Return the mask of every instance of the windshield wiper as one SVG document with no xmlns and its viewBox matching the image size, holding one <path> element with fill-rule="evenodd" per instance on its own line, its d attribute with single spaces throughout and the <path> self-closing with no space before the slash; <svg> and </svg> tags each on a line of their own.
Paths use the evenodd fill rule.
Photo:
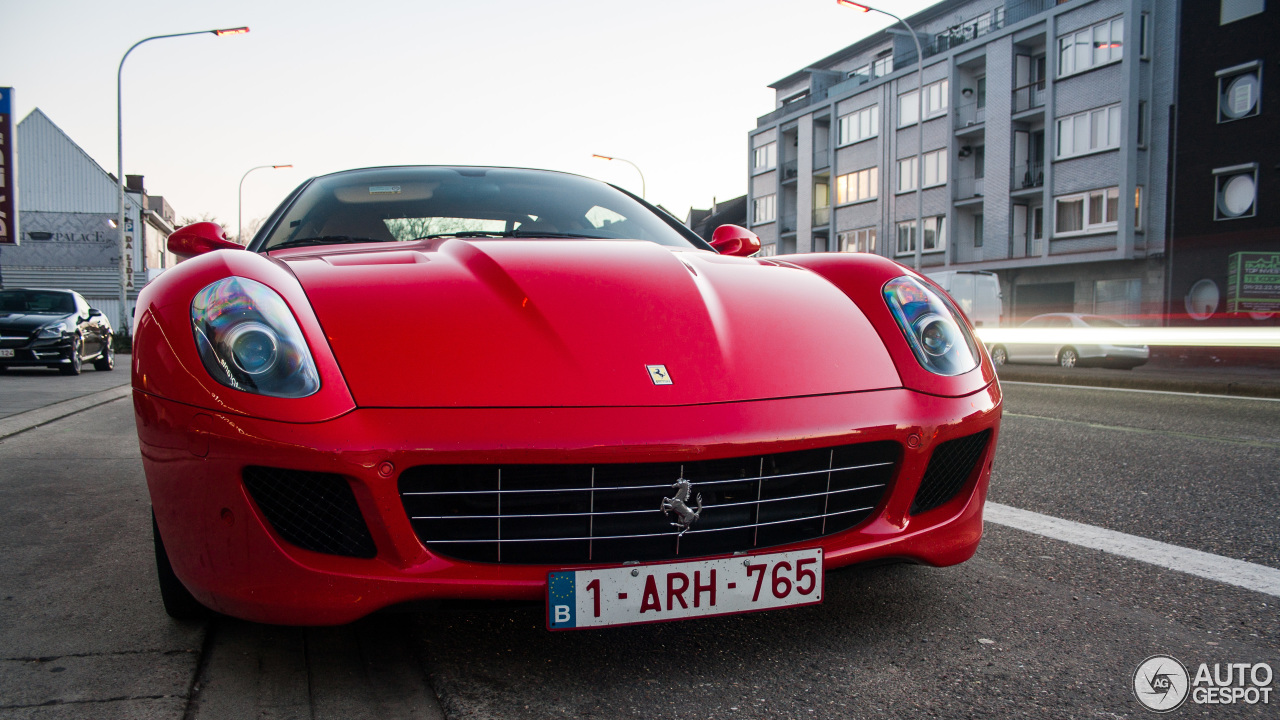
<svg viewBox="0 0 1280 720">
<path fill-rule="evenodd" d="M 283 248 L 318 245 L 363 243 L 368 242 L 386 242 L 388 240 L 372 238 L 357 237 L 342 235 L 324 236 L 289 240 L 266 248 L 266 252 Z"/>
</svg>

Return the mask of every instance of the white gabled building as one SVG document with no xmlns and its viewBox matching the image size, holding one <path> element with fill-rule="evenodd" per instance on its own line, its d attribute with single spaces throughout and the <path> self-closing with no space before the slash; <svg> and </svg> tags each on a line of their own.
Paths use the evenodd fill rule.
<svg viewBox="0 0 1280 720">
<path fill-rule="evenodd" d="M 118 238 L 116 227 L 118 192 L 117 181 L 37 107 L 19 123 L 17 131 L 19 209 L 22 236 L 18 245 L 0 248 L 0 287 L 40 287 L 67 288 L 79 292 L 116 325 L 119 317 Z M 162 197 L 149 197 L 142 187 L 142 176 L 127 176 L 129 187 L 126 197 L 126 239 L 129 246 L 132 284 L 128 294 L 131 307 L 139 289 L 160 272 L 176 263 L 176 258 L 165 250 L 166 237 L 174 231 L 174 211 Z"/>
</svg>

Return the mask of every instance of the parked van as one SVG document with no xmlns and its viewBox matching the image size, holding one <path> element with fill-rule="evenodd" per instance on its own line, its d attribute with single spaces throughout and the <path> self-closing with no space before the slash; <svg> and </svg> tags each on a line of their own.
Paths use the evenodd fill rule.
<svg viewBox="0 0 1280 720">
<path fill-rule="evenodd" d="M 957 303 L 975 327 L 998 327 L 1002 324 L 1003 302 L 998 278 L 995 273 L 987 271 L 941 271 L 925 275 L 942 287 Z"/>
</svg>

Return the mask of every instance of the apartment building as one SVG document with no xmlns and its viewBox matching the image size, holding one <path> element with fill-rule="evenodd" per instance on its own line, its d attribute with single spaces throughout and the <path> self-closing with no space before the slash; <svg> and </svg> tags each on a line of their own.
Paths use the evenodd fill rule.
<svg viewBox="0 0 1280 720">
<path fill-rule="evenodd" d="M 774 83 L 778 108 L 760 118 L 748 141 L 750 227 L 762 238 L 763 254 L 850 251 L 879 253 L 927 273 L 944 270 L 990 270 L 1000 275 L 1007 323 L 1050 311 L 1096 312 L 1155 323 L 1163 308 L 1170 109 L 1174 102 L 1178 7 L 1164 0 L 944 0 L 906 19 L 917 38 L 896 23 Z"/>
</svg>

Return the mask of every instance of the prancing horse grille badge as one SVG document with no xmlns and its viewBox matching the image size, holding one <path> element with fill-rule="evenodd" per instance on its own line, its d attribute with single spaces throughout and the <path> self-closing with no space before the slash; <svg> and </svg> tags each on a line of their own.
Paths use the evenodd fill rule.
<svg viewBox="0 0 1280 720">
<path fill-rule="evenodd" d="M 664 365 L 647 365 L 646 367 L 652 381 L 655 385 L 671 385 L 673 382 Z"/>
</svg>

